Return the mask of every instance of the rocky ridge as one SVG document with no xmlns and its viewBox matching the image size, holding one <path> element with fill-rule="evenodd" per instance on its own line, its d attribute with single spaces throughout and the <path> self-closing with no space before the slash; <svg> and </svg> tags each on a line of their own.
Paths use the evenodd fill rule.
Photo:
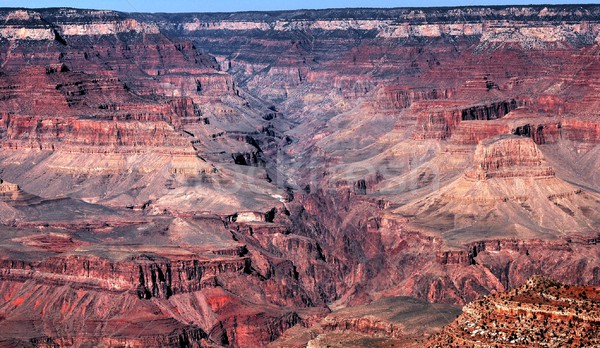
<svg viewBox="0 0 600 348">
<path fill-rule="evenodd" d="M 463 313 L 427 344 L 428 347 L 464 347 L 469 346 L 482 347 L 492 345 L 503 347 L 545 346 L 550 347 L 581 346 L 595 346 L 599 344 L 598 327 L 600 320 L 598 308 L 599 302 L 599 287 L 569 286 L 539 276 L 530 278 L 524 285 L 505 293 L 494 294 L 473 302 L 463 308 Z"/>
</svg>

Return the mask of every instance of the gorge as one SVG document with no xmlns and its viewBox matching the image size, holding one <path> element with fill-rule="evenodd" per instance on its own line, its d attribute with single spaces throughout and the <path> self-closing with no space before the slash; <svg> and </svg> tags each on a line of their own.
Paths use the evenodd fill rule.
<svg viewBox="0 0 600 348">
<path fill-rule="evenodd" d="M 569 342 L 563 327 L 536 333 L 544 343 L 597 345 L 600 268 L 600 5 L 550 5 L 441 8 L 347 9 L 222 13 L 150 14 L 64 8 L 0 8 L 0 346 L 68 347 L 72 346 L 185 347 L 328 346 L 339 340 L 346 345 L 469 346 L 471 337 L 525 345 L 522 331 L 504 326 L 495 336 L 481 330 L 515 318 L 532 318 L 534 311 L 520 310 L 513 298 L 554 308 L 541 318 L 558 325 L 564 315 L 584 324 L 585 334 Z M 589 313 L 564 313 L 555 309 L 577 299 L 589 304 Z M 551 342 L 545 335 L 552 331 L 561 338 Z M 489 313 L 490 302 L 505 312 Z"/>
</svg>

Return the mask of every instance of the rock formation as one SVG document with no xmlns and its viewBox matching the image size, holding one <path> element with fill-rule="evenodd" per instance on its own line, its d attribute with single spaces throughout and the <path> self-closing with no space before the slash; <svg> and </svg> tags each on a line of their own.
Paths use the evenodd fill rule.
<svg viewBox="0 0 600 348">
<path fill-rule="evenodd" d="M 519 287 L 508 292 L 490 295 L 471 303 L 463 308 L 463 313 L 451 324 L 427 343 L 427 347 L 481 347 L 485 346 L 510 347 L 543 346 L 551 347 L 584 346 L 595 346 L 600 344 L 600 337 L 598 327 L 600 323 L 600 288 L 588 286 L 569 286 L 536 275 Z"/>
<path fill-rule="evenodd" d="M 445 227 L 446 233 L 466 234 L 469 229 L 481 229 L 485 225 L 494 227 L 495 232 L 515 230 L 522 230 L 515 233 L 522 234 L 527 230 L 560 236 L 566 233 L 586 233 L 592 237 L 597 229 L 598 216 L 588 210 L 589 204 L 600 199 L 595 191 L 588 192 L 561 180 L 555 176 L 555 172 L 547 163 L 543 155 L 532 139 L 511 135 L 501 135 L 481 141 L 475 151 L 472 168 L 455 181 L 424 198 L 400 208 L 398 212 L 423 216 L 417 219 L 430 226 L 452 226 L 452 228 Z"/>
</svg>

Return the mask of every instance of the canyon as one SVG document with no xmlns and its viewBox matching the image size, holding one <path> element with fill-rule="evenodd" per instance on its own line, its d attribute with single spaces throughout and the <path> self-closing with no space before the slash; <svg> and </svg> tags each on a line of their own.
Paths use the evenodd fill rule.
<svg viewBox="0 0 600 348">
<path fill-rule="evenodd" d="M 600 5 L 557 5 L 442 8 L 344 9 L 225 13 L 150 14 L 64 8 L 0 10 L 0 346 L 47 347 L 122 346 L 132 347 L 381 346 L 468 346 L 476 341 L 508 345 L 532 343 L 523 328 L 514 327 L 515 317 L 534 328 L 550 321 L 554 326 L 535 338 L 554 337 L 550 345 L 596 344 L 598 291 L 600 277 Z M 568 316 L 580 330 L 573 333 L 560 324 Z M 588 303 L 586 311 L 574 313 L 564 307 Z"/>
</svg>

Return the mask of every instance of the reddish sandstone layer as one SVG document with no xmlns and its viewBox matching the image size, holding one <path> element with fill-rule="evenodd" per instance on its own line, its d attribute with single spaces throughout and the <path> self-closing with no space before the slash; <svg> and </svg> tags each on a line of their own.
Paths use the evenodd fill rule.
<svg viewBox="0 0 600 348">
<path fill-rule="evenodd" d="M 517 107 L 517 103 L 514 99 L 512 100 L 495 102 L 487 105 L 478 105 L 465 107 L 463 106 L 457 109 L 455 105 L 450 105 L 445 108 L 436 107 L 443 110 L 439 111 L 430 111 L 431 106 L 419 106 L 424 110 L 418 111 L 417 124 L 417 128 L 413 138 L 418 139 L 448 139 L 461 122 L 478 121 L 489 121 L 501 118 Z M 435 103 L 432 107 L 436 108 Z"/>
</svg>

